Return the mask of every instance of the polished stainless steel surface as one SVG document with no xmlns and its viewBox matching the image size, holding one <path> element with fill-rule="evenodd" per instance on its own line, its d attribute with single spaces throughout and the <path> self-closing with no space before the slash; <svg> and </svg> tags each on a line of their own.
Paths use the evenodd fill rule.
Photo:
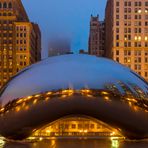
<svg viewBox="0 0 148 148">
<path fill-rule="evenodd" d="M 10 81 L 7 84 L 1 91 L 0 102 L 1 106 L 0 113 L 0 134 L 9 139 L 23 139 L 31 135 L 32 132 L 45 125 L 63 117 L 71 115 L 81 115 L 93 117 L 106 123 L 116 128 L 126 137 L 132 139 L 137 139 L 148 138 L 148 84 L 145 80 L 128 68 L 110 60 L 86 55 L 67 55 L 65 56 L 53 57 L 33 65 L 20 72 Z"/>
</svg>

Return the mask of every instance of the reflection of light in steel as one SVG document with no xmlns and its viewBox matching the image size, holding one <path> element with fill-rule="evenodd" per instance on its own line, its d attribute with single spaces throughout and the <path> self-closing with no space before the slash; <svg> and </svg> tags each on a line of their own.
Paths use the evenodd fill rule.
<svg viewBox="0 0 148 148">
<path fill-rule="evenodd" d="M 22 109 L 20 107 L 16 107 L 16 112 L 18 112 Z"/>
<path fill-rule="evenodd" d="M 52 93 L 53 92 L 49 92 L 45 95 L 51 95 Z"/>
<path fill-rule="evenodd" d="M 36 104 L 38 100 L 36 98 L 33 102 L 33 104 Z"/>
<path fill-rule="evenodd" d="M 109 101 L 109 97 L 107 96 L 105 96 L 104 99 L 108 101 Z"/>
<path fill-rule="evenodd" d="M 110 93 L 103 91 L 102 94 L 104 95 L 108 95 Z"/>
<path fill-rule="evenodd" d="M 40 94 L 36 94 L 38 95 L 35 95 L 35 97 L 40 97 Z"/>
<path fill-rule="evenodd" d="M 118 137 L 111 137 L 111 148 L 119 148 L 120 146 Z"/>
<path fill-rule="evenodd" d="M 107 59 L 94 57 L 95 56 L 81 55 L 66 55 L 47 59 L 31 66 L 17 74 L 12 80 L 7 83 L 0 93 L 0 134 L 11 139 L 27 138 L 33 130 L 48 122 L 52 122 L 67 115 L 76 114 L 90 116 L 98 119 L 108 124 L 112 124 L 121 129 L 126 137 L 133 139 L 134 138 L 139 139 L 148 137 L 148 121 L 147 117 L 148 107 L 148 83 L 142 78 L 131 70 L 117 63 Z M 13 123 L 19 123 L 13 128 Z M 129 123 L 127 119 L 132 120 Z M 70 83 L 72 87 L 68 87 Z M 129 127 L 135 128 L 133 130 Z"/>
<path fill-rule="evenodd" d="M 51 98 L 47 97 L 46 96 L 45 101 L 47 101 Z"/>
<path fill-rule="evenodd" d="M 0 137 L 0 147 L 4 148 L 2 147 L 5 146 L 5 142 L 4 138 Z"/>
</svg>

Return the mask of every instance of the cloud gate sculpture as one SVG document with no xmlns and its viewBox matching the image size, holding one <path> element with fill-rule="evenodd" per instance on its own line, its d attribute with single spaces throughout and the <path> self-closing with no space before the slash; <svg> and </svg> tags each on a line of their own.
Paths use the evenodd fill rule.
<svg viewBox="0 0 148 148">
<path fill-rule="evenodd" d="M 117 129 L 126 137 L 132 139 L 139 139 L 148 138 L 148 83 L 137 74 L 128 68 L 111 60 L 87 55 L 63 55 L 65 56 L 52 57 L 26 68 L 13 77 L 3 88 L 0 93 L 0 135 L 10 139 L 20 140 L 28 137 L 36 130 L 61 118 L 72 115 L 82 115 L 91 117 L 99 120 Z"/>
</svg>

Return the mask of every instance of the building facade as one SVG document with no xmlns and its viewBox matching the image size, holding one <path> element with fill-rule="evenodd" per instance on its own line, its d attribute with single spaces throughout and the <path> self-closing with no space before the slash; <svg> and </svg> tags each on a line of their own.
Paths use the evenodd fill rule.
<svg viewBox="0 0 148 148">
<path fill-rule="evenodd" d="M 123 1 L 119 0 L 108 0 L 107 2 L 105 18 L 106 26 L 106 38 L 105 36 L 106 44 L 106 56 L 123 64 L 129 67 L 145 78 L 147 81 L 148 79 L 148 1 L 146 0 L 127 0 Z"/>
<path fill-rule="evenodd" d="M 105 48 L 105 23 L 103 21 L 99 21 L 99 15 L 95 16 L 95 17 L 91 15 L 90 26 L 89 42 L 89 54 L 92 55 L 100 56 L 104 56 Z"/>
<path fill-rule="evenodd" d="M 20 70 L 25 67 L 38 61 L 41 59 L 41 38 L 40 31 L 39 27 L 36 27 L 39 25 L 30 22 L 25 10 L 20 0 L 0 0 L 0 70 L 0 88 L 15 74 Z"/>
</svg>

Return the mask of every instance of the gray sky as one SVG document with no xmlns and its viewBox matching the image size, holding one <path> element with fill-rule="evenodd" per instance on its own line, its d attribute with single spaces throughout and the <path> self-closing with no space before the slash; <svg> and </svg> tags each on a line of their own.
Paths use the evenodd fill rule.
<svg viewBox="0 0 148 148">
<path fill-rule="evenodd" d="M 80 49 L 86 49 L 87 51 L 89 28 L 90 15 L 92 14 L 95 15 L 99 14 L 101 20 L 104 19 L 104 13 L 106 2 L 106 0 L 53 0 L 22 0 L 23 3 L 30 19 L 30 20 L 39 24 L 41 29 L 42 35 L 42 39 L 43 57 L 47 57 L 47 53 L 48 41 L 54 36 L 60 36 L 68 37 L 71 41 L 72 46 L 71 46 L 73 51 L 76 52 Z"/>
</svg>

